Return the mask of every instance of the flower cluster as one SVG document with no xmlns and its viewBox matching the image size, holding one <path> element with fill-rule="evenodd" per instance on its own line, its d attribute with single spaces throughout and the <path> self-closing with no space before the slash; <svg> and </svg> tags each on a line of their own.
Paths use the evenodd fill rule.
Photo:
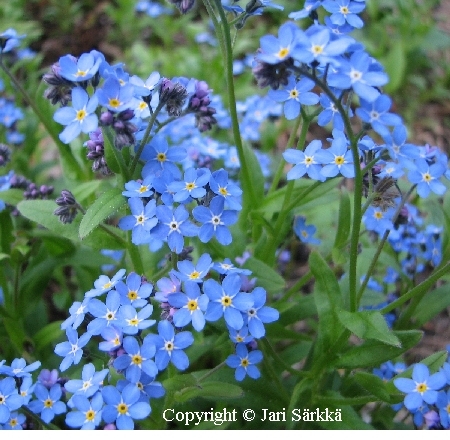
<svg viewBox="0 0 450 440">
<path fill-rule="evenodd" d="M 450 360 L 448 357 L 446 361 L 438 371 L 432 374 L 427 366 L 422 363 L 417 363 L 412 366 L 412 374 L 411 378 L 403 377 L 395 377 L 406 369 L 405 364 L 398 364 L 386 363 L 378 370 L 373 372 L 385 380 L 392 380 L 396 388 L 400 391 L 405 394 L 403 404 L 395 405 L 393 407 L 397 412 L 404 407 L 412 416 L 414 425 L 418 428 L 437 429 L 450 429 Z"/>
</svg>

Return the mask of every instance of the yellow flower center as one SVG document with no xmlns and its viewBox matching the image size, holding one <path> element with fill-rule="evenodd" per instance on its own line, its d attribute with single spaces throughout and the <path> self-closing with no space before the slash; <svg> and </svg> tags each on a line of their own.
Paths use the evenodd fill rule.
<svg viewBox="0 0 450 440">
<path fill-rule="evenodd" d="M 340 7 L 340 11 L 343 15 L 347 15 L 350 12 L 348 8 L 349 7 L 343 6 Z"/>
<path fill-rule="evenodd" d="M 105 283 L 102 287 L 104 289 L 110 289 L 108 288 L 112 287 L 112 283 L 110 282 Z"/>
<path fill-rule="evenodd" d="M 323 46 L 317 45 L 313 45 L 312 48 L 312 53 L 317 56 L 318 55 L 320 55 L 323 51 Z"/>
<path fill-rule="evenodd" d="M 120 101 L 116 98 L 113 98 L 109 99 L 109 106 L 113 108 L 118 108 L 120 105 Z"/>
<path fill-rule="evenodd" d="M 87 75 L 87 71 L 79 70 L 78 70 L 75 75 L 77 76 L 75 77 L 85 77 Z"/>
<path fill-rule="evenodd" d="M 194 280 L 199 278 L 200 277 L 200 273 L 199 272 L 194 270 L 193 272 L 189 274 L 189 279 Z"/>
<path fill-rule="evenodd" d="M 433 178 L 428 172 L 422 174 L 423 181 L 428 182 L 429 182 L 434 179 Z"/>
<path fill-rule="evenodd" d="M 157 158 L 158 161 L 162 162 L 166 161 L 166 154 L 164 153 L 158 153 L 156 158 Z"/>
<path fill-rule="evenodd" d="M 128 406 L 124 403 L 122 403 L 117 406 L 117 411 L 122 415 L 127 414 L 128 410 Z"/>
<path fill-rule="evenodd" d="M 198 309 L 198 304 L 196 300 L 189 300 L 187 304 L 187 309 L 192 312 Z"/>
<path fill-rule="evenodd" d="M 416 386 L 416 391 L 420 393 L 421 394 L 425 393 L 428 389 L 428 387 L 426 383 L 417 383 Z"/>
<path fill-rule="evenodd" d="M 228 194 L 228 192 L 226 188 L 224 187 L 219 187 L 219 188 L 218 192 L 223 196 L 227 196 Z"/>
<path fill-rule="evenodd" d="M 95 411 L 91 410 L 90 410 L 86 412 L 85 415 L 86 420 L 91 421 L 93 421 L 95 418 L 95 413 L 96 415 Z"/>
<path fill-rule="evenodd" d="M 44 406 L 47 408 L 51 408 L 53 404 L 53 401 L 50 399 L 46 399 L 44 402 Z"/>
<path fill-rule="evenodd" d="M 375 211 L 374 214 L 375 219 L 380 220 L 383 218 L 383 213 L 380 211 Z"/>
<path fill-rule="evenodd" d="M 139 191 L 137 192 L 142 193 L 147 192 L 149 189 L 150 188 L 146 185 L 142 185 L 139 189 Z"/>
<path fill-rule="evenodd" d="M 82 110 L 78 110 L 76 114 L 76 119 L 77 121 L 82 122 L 87 115 L 87 113 L 83 108 Z"/>
<path fill-rule="evenodd" d="M 241 366 L 245 368 L 248 366 L 249 366 L 250 362 L 249 364 L 248 358 L 244 358 L 242 359 L 241 360 Z"/>
<path fill-rule="evenodd" d="M 341 165 L 345 163 L 345 161 L 344 156 L 336 156 L 334 160 L 335 160 L 335 164 L 337 165 Z"/>
<path fill-rule="evenodd" d="M 196 186 L 194 182 L 189 182 L 191 183 L 186 183 L 186 187 L 185 185 L 186 190 L 191 191 L 196 188 Z"/>
<path fill-rule="evenodd" d="M 223 296 L 221 300 L 221 304 L 225 307 L 227 307 L 231 306 L 232 302 L 232 298 L 229 296 Z"/>
<path fill-rule="evenodd" d="M 286 57 L 289 53 L 289 49 L 287 48 L 281 48 L 278 53 L 278 55 L 277 53 L 278 58 L 282 59 Z"/>
<path fill-rule="evenodd" d="M 172 342 L 170 341 L 166 341 L 165 344 L 165 349 L 170 352 L 171 351 L 174 349 L 174 346 Z"/>
<path fill-rule="evenodd" d="M 133 301 L 137 299 L 138 297 L 137 292 L 133 290 L 130 290 L 127 295 L 128 299 L 131 301 Z"/>
<path fill-rule="evenodd" d="M 132 363 L 136 365 L 141 365 L 142 363 L 142 357 L 139 355 L 134 355 L 132 358 Z"/>
</svg>

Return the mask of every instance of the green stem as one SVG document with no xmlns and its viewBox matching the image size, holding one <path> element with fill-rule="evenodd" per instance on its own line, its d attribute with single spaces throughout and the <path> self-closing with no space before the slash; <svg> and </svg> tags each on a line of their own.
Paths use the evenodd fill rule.
<svg viewBox="0 0 450 440">
<path fill-rule="evenodd" d="M 285 370 L 296 376 L 304 377 L 309 375 L 308 374 L 308 373 L 304 371 L 296 370 L 294 369 L 285 362 L 277 353 L 268 340 L 266 336 L 265 338 L 261 339 L 261 341 L 266 347 L 268 351 L 276 363 L 280 364 L 281 366 L 282 364 L 285 369 Z"/>
<path fill-rule="evenodd" d="M 384 233 L 382 238 L 379 243 L 373 258 L 372 258 L 371 262 L 364 279 L 357 293 L 357 306 L 359 306 L 362 296 L 369 280 L 374 270 L 379 257 L 391 230 L 386 230 Z M 394 214 L 392 220 L 392 224 L 396 221 L 399 214 L 404 205 L 414 189 L 415 189 L 416 185 L 413 185 L 409 190 L 402 198 Z"/>
<path fill-rule="evenodd" d="M 142 139 L 139 145 L 138 151 L 136 153 L 135 157 L 134 157 L 130 167 L 130 171 L 131 177 L 134 173 L 134 172 L 144 148 L 148 141 L 150 136 L 151 130 L 156 120 L 158 114 L 165 104 L 164 102 L 160 102 L 155 110 L 151 115 L 150 119 L 149 119 L 147 127 Z"/>
<path fill-rule="evenodd" d="M 396 300 L 392 302 L 379 311 L 384 314 L 389 312 L 404 304 L 404 303 L 420 294 L 428 289 L 437 281 L 450 271 L 450 262 L 448 262 L 443 266 L 437 270 L 428 278 L 418 285 L 416 286 Z M 400 319 L 403 316 L 400 316 L 398 323 L 403 323 L 404 319 Z"/>
<path fill-rule="evenodd" d="M 253 185 L 251 171 L 247 163 L 246 155 L 240 134 L 240 130 L 236 106 L 236 100 L 234 87 L 233 66 L 233 56 L 230 29 L 227 19 L 220 0 L 214 0 L 215 6 L 220 18 L 220 25 L 224 39 L 224 45 L 220 47 L 223 51 L 222 55 L 225 60 L 225 74 L 227 87 L 228 103 L 232 125 L 232 129 L 234 140 L 241 166 L 241 171 L 240 175 L 242 188 L 244 189 L 243 195 L 244 201 L 244 210 L 247 210 L 253 206 L 256 206 L 260 201 L 256 199 Z"/>
<path fill-rule="evenodd" d="M 199 384 L 212 375 L 216 372 L 218 371 L 226 365 L 225 361 L 224 361 L 213 368 L 206 373 L 204 375 L 197 379 L 197 383 L 199 383 Z"/>
<path fill-rule="evenodd" d="M 131 260 L 133 265 L 134 270 L 137 274 L 142 275 L 144 274 L 144 268 L 143 264 L 139 250 L 139 247 L 131 243 L 131 230 L 127 233 L 129 234 L 128 239 L 127 249 Z"/>
<path fill-rule="evenodd" d="M 39 424 L 43 427 L 48 430 L 60 430 L 60 428 L 53 424 L 44 422 L 38 415 L 34 413 L 24 405 L 21 407 L 21 411 L 22 411 L 29 417 L 33 419 Z"/>
</svg>

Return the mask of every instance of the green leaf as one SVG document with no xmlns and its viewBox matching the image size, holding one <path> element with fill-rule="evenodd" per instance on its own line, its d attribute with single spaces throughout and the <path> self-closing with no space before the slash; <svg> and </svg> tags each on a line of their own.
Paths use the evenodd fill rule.
<svg viewBox="0 0 450 440">
<path fill-rule="evenodd" d="M 23 216 L 43 226 L 57 235 L 67 238 L 73 242 L 82 243 L 97 250 L 106 249 L 123 249 L 123 241 L 120 240 L 120 235 L 116 238 L 110 235 L 103 230 L 97 229 L 81 242 L 78 232 L 81 219 L 77 216 L 73 222 L 69 224 L 63 224 L 53 213 L 57 206 L 55 202 L 50 200 L 26 200 L 18 203 L 17 208 Z M 117 228 L 107 227 L 110 231 L 118 232 Z"/>
<path fill-rule="evenodd" d="M 280 276 L 278 272 L 277 272 L 269 266 L 260 260 L 251 256 L 245 263 L 243 267 L 252 271 L 252 275 L 256 277 L 258 281 L 258 285 L 264 288 L 271 293 L 276 293 L 282 290 L 285 286 L 285 282 L 284 278 Z"/>
<path fill-rule="evenodd" d="M 386 85 L 384 90 L 388 93 L 392 93 L 398 89 L 402 83 L 405 75 L 406 64 L 406 60 L 404 44 L 402 40 L 398 39 L 393 42 L 391 50 L 390 50 L 382 63 L 385 67 L 387 73 L 389 77 L 389 81 Z"/>
<path fill-rule="evenodd" d="M 351 206 L 349 193 L 344 189 L 341 190 L 340 200 L 337 230 L 334 243 L 333 248 L 339 250 L 346 244 L 350 235 L 351 221 Z"/>
<path fill-rule="evenodd" d="M 263 175 L 260 163 L 255 154 L 252 148 L 248 145 L 243 144 L 243 152 L 245 159 L 246 165 L 251 172 L 251 179 L 250 183 L 252 187 L 251 190 L 243 187 L 245 193 L 253 195 L 254 199 L 249 200 L 251 209 L 258 208 L 260 202 L 264 197 L 264 187 L 265 179 Z"/>
<path fill-rule="evenodd" d="M 103 127 L 102 131 L 104 142 L 104 149 L 105 159 L 108 167 L 113 173 L 117 174 L 121 174 L 121 165 L 118 156 L 119 153 L 113 144 L 113 140 L 111 131 L 107 127 Z"/>
<path fill-rule="evenodd" d="M 391 398 L 389 393 L 385 382 L 379 377 L 374 374 L 369 373 L 360 371 L 354 372 L 354 379 L 366 390 L 370 393 L 377 397 L 382 401 L 389 403 L 391 403 Z"/>
<path fill-rule="evenodd" d="M 174 397 L 177 402 L 185 402 L 191 399 L 198 397 L 220 399 L 235 399 L 243 396 L 243 390 L 238 386 L 233 384 L 215 381 L 200 384 L 194 387 L 188 387 L 175 393 Z"/>
<path fill-rule="evenodd" d="M 396 336 L 392 332 L 389 328 L 382 314 L 378 311 L 367 311 L 349 312 L 341 309 L 338 313 L 339 319 L 344 326 L 361 339 L 375 339 L 390 345 L 400 347 L 400 342 Z"/>
<path fill-rule="evenodd" d="M 80 203 L 96 192 L 103 182 L 102 180 L 95 180 L 87 182 L 78 185 L 71 191 L 75 198 L 78 203 Z"/>
<path fill-rule="evenodd" d="M 320 254 L 316 251 L 312 251 L 309 257 L 309 266 L 315 278 L 314 293 L 314 298 L 319 317 L 319 330 L 316 348 L 318 353 L 326 351 L 331 347 L 343 331 L 343 327 L 337 315 L 337 311 L 342 307 L 342 299 L 340 289 L 335 274 Z"/>
<path fill-rule="evenodd" d="M 191 374 L 182 374 L 170 378 L 163 381 L 164 388 L 168 391 L 178 391 L 181 389 L 189 387 L 197 386 L 197 379 Z"/>
<path fill-rule="evenodd" d="M 19 202 L 23 200 L 23 190 L 19 189 L 7 189 L 9 190 L 1 191 L 0 194 L 0 200 L 1 200 L 10 205 L 16 206 Z"/>
<path fill-rule="evenodd" d="M 394 335 L 399 339 L 402 347 L 397 347 L 392 345 L 388 345 L 379 341 L 369 340 L 358 346 L 352 347 L 345 352 L 340 354 L 338 358 L 333 362 L 333 366 L 339 368 L 346 368 L 350 369 L 359 368 L 372 368 L 377 367 L 384 362 L 394 359 L 416 345 L 422 339 L 423 332 L 416 330 L 410 330 L 408 331 L 393 331 Z"/>
<path fill-rule="evenodd" d="M 35 342 L 37 350 L 40 350 L 50 345 L 54 341 L 60 338 L 63 333 L 61 329 L 61 323 L 64 321 L 54 321 L 44 327 L 35 334 L 33 338 Z"/>
<path fill-rule="evenodd" d="M 9 337 L 10 342 L 13 344 L 17 351 L 17 353 L 22 353 L 24 349 L 24 343 L 30 338 L 27 338 L 23 325 L 21 320 L 4 317 L 2 321 L 7 333 Z"/>
<path fill-rule="evenodd" d="M 412 316 L 412 321 L 415 322 L 416 326 L 419 327 L 431 320 L 441 312 L 445 309 L 450 306 L 450 296 L 448 290 L 448 286 L 444 285 L 426 294 L 419 303 Z"/>
<path fill-rule="evenodd" d="M 88 235 L 104 220 L 114 213 L 121 207 L 126 204 L 126 199 L 122 194 L 122 190 L 118 188 L 113 188 L 102 194 L 88 209 L 81 222 L 79 232 L 81 239 L 83 239 Z"/>
</svg>

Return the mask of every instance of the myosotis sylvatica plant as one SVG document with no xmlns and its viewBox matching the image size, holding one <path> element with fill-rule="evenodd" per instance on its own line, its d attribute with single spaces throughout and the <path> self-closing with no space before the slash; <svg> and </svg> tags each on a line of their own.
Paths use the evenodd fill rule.
<svg viewBox="0 0 450 440">
<path fill-rule="evenodd" d="M 333 423 L 345 422 L 349 429 L 393 428 L 397 410 L 418 427 L 449 428 L 450 365 L 445 349 L 408 368 L 402 356 L 421 341 L 421 326 L 450 304 L 446 296 L 448 220 L 443 211 L 450 174 L 447 155 L 436 147 L 409 144 L 406 127 L 382 88 L 390 81 L 382 66 L 352 34 L 363 27 L 364 1 L 334 0 L 306 1 L 303 8 L 290 14 L 276 32 L 255 40 L 250 65 L 259 93 L 237 102 L 235 87 L 234 45 L 245 26 L 270 9 L 284 10 L 277 2 L 266 1 L 170 0 L 185 15 L 195 6 L 207 10 L 223 62 L 224 83 L 223 96 L 210 89 L 208 78 L 173 77 L 151 69 L 143 79 L 121 64 L 111 64 L 100 51 L 61 56 L 42 77 L 43 87 L 32 97 L 13 73 L 21 36 L 11 29 L 0 34 L 0 66 L 17 99 L 4 98 L 0 111 L 10 114 L 0 147 L 1 251 L 1 337 L 10 340 L 0 364 L 0 426 L 4 429 L 160 429 L 168 426 L 167 411 L 208 411 L 204 427 L 225 407 L 255 409 L 256 420 L 220 420 L 233 428 L 261 428 L 272 421 L 280 428 L 333 428 Z M 36 185 L 13 168 L 25 138 L 17 129 L 17 121 L 31 117 L 33 112 L 58 152 L 61 174 L 51 185 Z M 46 323 L 34 314 L 42 312 L 43 293 L 53 276 L 65 289 L 57 308 L 60 312 Z M 263 127 L 281 125 L 288 136 L 283 148 L 264 153 L 257 147 Z M 174 12 L 149 2 L 139 2 L 139 10 L 156 15 Z M 296 273 L 298 248 L 309 256 L 300 277 Z M 323 139 L 308 138 L 313 123 L 329 132 Z M 15 105 L 19 98 L 27 104 L 26 117 Z M 286 417 L 266 418 L 269 412 L 285 412 Z M 171 428 L 184 421 L 171 416 Z M 309 26 L 299 26 L 307 18 Z"/>
</svg>

